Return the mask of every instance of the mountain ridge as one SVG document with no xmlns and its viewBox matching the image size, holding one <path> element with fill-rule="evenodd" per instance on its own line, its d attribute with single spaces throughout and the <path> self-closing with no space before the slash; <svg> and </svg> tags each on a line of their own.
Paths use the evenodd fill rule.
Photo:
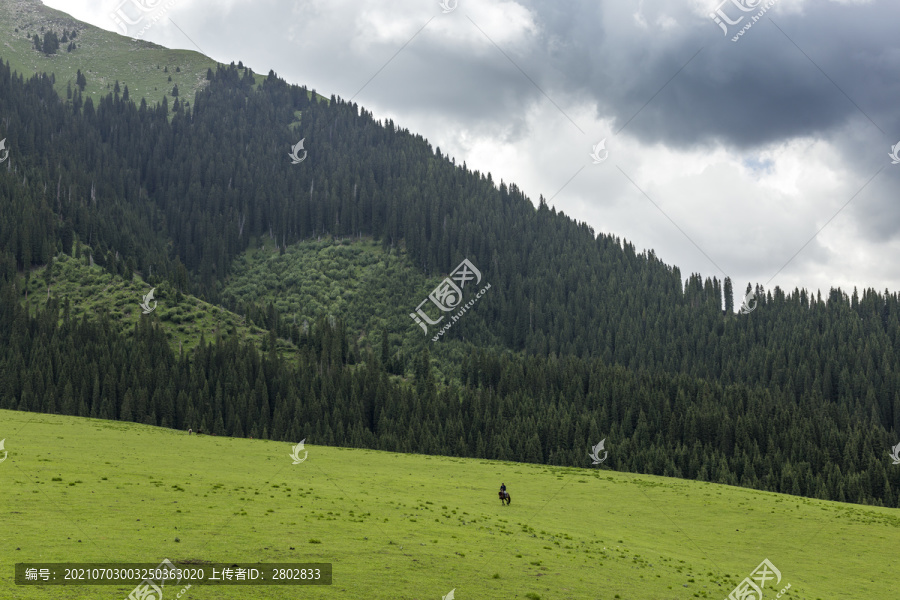
<svg viewBox="0 0 900 600">
<path fill-rule="evenodd" d="M 900 474 L 884 465 L 884 456 L 900 429 L 900 304 L 896 293 L 814 294 L 757 288 L 759 303 L 751 314 L 735 314 L 732 281 L 692 275 L 683 283 L 679 269 L 611 234 L 600 233 L 550 208 L 542 197 L 535 206 L 519 189 L 447 158 L 423 138 L 333 95 L 326 101 L 310 90 L 235 64 L 216 66 L 192 100 L 132 101 L 127 86 L 114 86 L 95 100 L 78 90 L 60 97 L 53 76 L 16 76 L 8 63 L 0 67 L 0 98 L 5 116 L 0 128 L 11 154 L 0 174 L 0 292 L 6 303 L 0 327 L 7 340 L 2 360 L 13 373 L 27 368 L 31 378 L 10 378 L 3 389 L 2 406 L 129 419 L 183 428 L 199 421 L 225 435 L 288 438 L 296 432 L 295 419 L 309 419 L 328 443 L 453 454 L 577 464 L 586 450 L 612 431 L 635 451 L 623 468 L 862 502 L 897 504 Z M 266 340 L 227 336 L 189 345 L 191 352 L 175 353 L 167 330 L 151 315 L 137 319 L 132 339 L 101 318 L 66 319 L 60 297 L 24 310 L 28 274 L 63 255 L 95 263 L 122 281 L 137 273 L 146 284 L 223 308 L 226 303 L 268 333 Z M 240 277 L 235 267 L 263 243 L 280 257 L 258 267 L 259 280 L 279 280 L 296 250 L 318 238 L 379 245 L 382 257 L 401 255 L 403 266 L 354 305 L 363 317 L 330 314 L 340 301 L 302 313 L 313 294 L 238 296 L 227 287 Z M 435 344 L 409 316 L 464 258 L 480 271 L 492 289 Z M 120 349 L 116 357 L 70 355 L 82 337 Z M 307 156 L 297 165 L 286 155 L 303 138 Z M 63 377 L 53 363 L 68 364 L 67 378 L 49 382 L 40 370 Z M 231 361 L 242 375 L 221 371 L 221 361 Z M 397 424 L 426 427 L 408 433 Z M 232 379 L 227 388 L 209 382 Z"/>
</svg>

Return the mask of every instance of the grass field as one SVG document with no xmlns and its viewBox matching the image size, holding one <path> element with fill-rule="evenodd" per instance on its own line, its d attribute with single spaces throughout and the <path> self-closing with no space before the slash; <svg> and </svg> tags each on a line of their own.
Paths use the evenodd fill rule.
<svg viewBox="0 0 900 600">
<path fill-rule="evenodd" d="M 766 557 L 782 572 L 781 585 L 765 588 L 764 598 L 775 598 L 778 587 L 791 586 L 782 599 L 885 599 L 898 597 L 895 549 L 900 537 L 900 511 L 805 499 L 704 483 L 603 471 L 325 447 L 307 441 L 308 459 L 292 465 L 290 443 L 210 437 L 134 424 L 0 410 L 0 436 L 9 455 L 0 465 L 4 512 L 0 527 L 0 598 L 44 599 L 125 598 L 134 586 L 15 586 L 13 572 L 15 562 L 219 562 L 332 562 L 332 586 L 192 586 L 183 599 L 281 598 L 440 599 L 453 589 L 457 600 L 492 598 L 565 599 L 628 599 L 723 598 Z M 513 504 L 501 508 L 495 492 L 502 480 L 509 487 Z"/>
<path fill-rule="evenodd" d="M 113 31 L 108 31 L 80 21 L 63 12 L 45 6 L 38 0 L 4 0 L 0 5 L 0 31 L 3 35 L 0 45 L 0 58 L 27 79 L 37 73 L 53 74 L 55 78 L 54 88 L 62 99 L 66 98 L 67 84 L 75 89 L 77 71 L 81 70 L 87 81 L 82 98 L 92 98 L 96 108 L 100 99 L 113 91 L 117 79 L 123 89 L 127 84 L 131 100 L 139 105 L 143 97 L 151 107 L 165 98 L 171 109 L 174 99 L 171 92 L 177 84 L 180 98 L 194 104 L 195 93 L 207 85 L 206 76 L 208 69 L 216 70 L 217 62 L 198 51 L 171 49 L 146 41 L 119 34 L 113 21 L 108 22 Z M 59 34 L 77 29 L 76 50 L 68 53 L 64 42 L 56 54 L 46 55 L 34 49 L 32 39 L 36 33 L 41 38 L 45 30 Z M 131 32 L 135 35 L 152 20 L 148 18 Z M 110 13 L 116 12 L 120 2 L 109 2 Z M 160 6 L 165 3 L 158 2 L 149 5 Z M 320 95 L 319 100 L 328 100 Z"/>
<path fill-rule="evenodd" d="M 4 32 L 4 39 L 0 44 L 0 56 L 27 79 L 31 74 L 44 72 L 55 75 L 55 89 L 64 100 L 68 83 L 74 90 L 77 71 L 81 70 L 88 82 L 82 97 L 92 97 L 96 107 L 99 98 L 111 92 L 117 79 L 121 86 L 128 85 L 131 99 L 139 104 L 142 97 L 152 106 L 166 95 L 170 108 L 174 99 L 170 93 L 177 83 L 180 96 L 192 103 L 195 93 L 205 85 L 207 68 L 217 69 L 215 61 L 196 51 L 168 49 L 146 41 L 133 39 L 83 23 L 62 12 L 47 7 L 35 0 L 5 0 L 0 7 L 0 31 Z M 67 52 L 64 43 L 56 54 L 48 56 L 34 49 L 31 39 L 34 34 L 43 35 L 42 28 L 61 34 L 63 30 L 77 29 L 79 33 L 74 40 L 79 47 L 74 52 Z"/>
</svg>

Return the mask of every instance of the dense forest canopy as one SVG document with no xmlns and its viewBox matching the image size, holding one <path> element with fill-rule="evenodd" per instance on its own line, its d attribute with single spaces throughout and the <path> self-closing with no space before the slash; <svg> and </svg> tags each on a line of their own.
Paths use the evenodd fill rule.
<svg viewBox="0 0 900 600">
<path fill-rule="evenodd" d="M 69 98 L 57 97 L 49 74 L 23 78 L 0 64 L 0 133 L 10 154 L 0 170 L 0 407 L 128 420 L 225 434 L 408 451 L 586 466 L 588 448 L 607 436 L 612 468 L 709 480 L 819 497 L 899 506 L 900 469 L 891 469 L 886 450 L 900 432 L 900 325 L 897 293 L 831 289 L 828 294 L 756 288 L 760 305 L 748 315 L 735 315 L 733 281 L 682 275 L 653 254 L 556 212 L 541 198 L 536 206 L 517 188 L 449 160 L 420 137 L 334 96 L 326 101 L 310 90 L 232 64 L 207 73 L 208 84 L 192 100 L 136 104 L 122 85 L 95 103 L 76 87 Z M 263 236 L 281 247 L 321 236 L 376 239 L 386 248 L 402 245 L 419 270 L 430 275 L 448 273 L 466 257 L 491 281 L 491 292 L 445 336 L 469 349 L 457 363 L 458 380 L 447 383 L 435 381 L 428 338 L 401 357 L 389 344 L 356 350 L 342 319 L 320 321 L 305 331 L 267 310 L 227 307 L 257 313 L 273 339 L 289 338 L 301 349 L 299 359 L 291 362 L 233 338 L 209 340 L 192 353 L 176 355 L 150 315 L 126 336 L 99 317 L 75 320 L 53 296 L 42 310 L 23 309 L 22 277 L 59 255 L 82 256 L 121 277 L 140 276 L 220 304 L 224 282 L 236 258 Z M 285 155 L 302 137 L 308 156 L 297 166 Z M 390 308 L 408 314 L 414 305 Z M 410 319 L 410 335 L 422 335 Z"/>
</svg>

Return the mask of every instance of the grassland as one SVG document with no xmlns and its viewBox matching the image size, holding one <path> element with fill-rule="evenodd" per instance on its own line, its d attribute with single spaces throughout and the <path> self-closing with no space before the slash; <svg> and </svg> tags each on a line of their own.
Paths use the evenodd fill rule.
<svg viewBox="0 0 900 600">
<path fill-rule="evenodd" d="M 198 52 L 186 50 L 173 50 L 148 42 L 116 34 L 79 21 L 62 12 L 43 6 L 38 0 L 10 0 L 0 3 L 0 29 L 4 34 L 0 49 L 0 57 L 27 78 L 36 73 L 55 74 L 55 89 L 62 98 L 66 98 L 67 84 L 75 88 L 77 70 L 81 70 L 88 81 L 82 96 L 93 98 L 96 106 L 99 98 L 111 92 L 117 79 L 123 88 L 128 85 L 131 99 L 137 103 L 144 97 L 151 106 L 166 96 L 170 107 L 174 99 L 170 94 L 177 83 L 180 96 L 192 102 L 195 92 L 205 86 L 207 69 L 216 69 L 217 62 Z M 77 29 L 76 50 L 67 53 L 65 43 L 56 54 L 47 56 L 33 48 L 32 38 L 34 34 L 43 35 L 42 28 L 61 34 L 63 30 Z"/>
<path fill-rule="evenodd" d="M 723 598 L 766 557 L 782 572 L 781 586 L 792 584 L 784 599 L 896 598 L 896 545 L 900 537 L 900 511 L 812 500 L 706 483 L 592 470 L 323 447 L 307 439 L 308 460 L 292 465 L 289 443 L 210 437 L 134 424 L 0 410 L 0 434 L 10 455 L 0 466 L 4 510 L 0 525 L 0 597 L 29 599 L 125 598 L 131 586 L 14 586 L 13 567 L 15 562 L 158 562 L 164 559 L 189 562 L 331 562 L 335 581 L 330 587 L 191 587 L 183 599 L 344 598 L 407 600 L 439 599 L 454 588 L 456 599 L 508 598 L 593 600 Z M 514 502 L 501 508 L 494 491 L 502 480 L 509 488 Z M 775 598 L 775 590 L 766 588 L 765 598 Z"/>
<path fill-rule="evenodd" d="M 82 98 L 92 98 L 96 107 L 100 98 L 112 92 L 117 80 L 121 87 L 128 86 L 131 100 L 138 104 L 143 97 L 151 107 L 166 98 L 170 109 L 174 100 L 172 89 L 177 84 L 180 98 L 193 104 L 194 95 L 207 84 L 206 75 L 208 69 L 216 70 L 218 62 L 197 51 L 171 49 L 140 39 L 136 39 L 82 22 L 65 13 L 43 5 L 39 0 L 4 0 L 0 5 L 0 32 L 3 40 L 0 44 L 0 59 L 10 62 L 11 68 L 27 78 L 39 73 L 53 74 L 55 78 L 54 89 L 65 100 L 68 86 L 75 90 L 77 71 L 81 70 L 87 81 Z M 42 38 L 45 29 L 60 34 L 77 28 L 76 49 L 68 53 L 64 42 L 56 54 L 46 55 L 34 49 L 32 39 L 35 34 Z M 139 26 L 133 26 L 135 36 L 146 23 L 142 22 Z M 114 12 L 119 3 L 110 2 L 110 12 Z M 263 79 L 254 74 L 258 85 Z M 110 28 L 116 28 L 111 19 Z M 319 99 L 327 101 L 325 97 L 318 95 Z"/>
</svg>

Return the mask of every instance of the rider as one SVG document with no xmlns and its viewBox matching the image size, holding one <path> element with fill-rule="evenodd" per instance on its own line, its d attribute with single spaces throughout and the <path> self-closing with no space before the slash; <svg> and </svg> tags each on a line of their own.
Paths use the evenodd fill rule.
<svg viewBox="0 0 900 600">
<path fill-rule="evenodd" d="M 506 491 L 506 487 L 504 483 L 501 483 L 500 489 L 501 493 L 505 496 Z"/>
</svg>

